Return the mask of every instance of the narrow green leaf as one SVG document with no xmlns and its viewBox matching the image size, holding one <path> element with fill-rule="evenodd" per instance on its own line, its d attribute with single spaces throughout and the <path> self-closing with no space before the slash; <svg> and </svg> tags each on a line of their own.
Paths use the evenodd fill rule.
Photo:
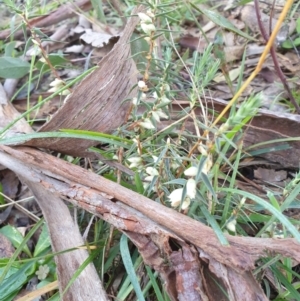
<svg viewBox="0 0 300 301">
<path fill-rule="evenodd" d="M 39 239 L 36 245 L 34 252 L 34 257 L 38 256 L 40 254 L 45 250 L 51 246 L 50 238 L 48 232 L 46 224 L 44 224 L 42 228 L 42 231 L 39 237 Z"/>
<path fill-rule="evenodd" d="M 200 207 L 202 211 L 205 216 L 207 221 L 211 226 L 218 238 L 221 244 L 227 246 L 225 245 L 229 245 L 229 243 L 225 236 L 224 235 L 220 227 L 213 216 L 210 214 L 205 205 L 201 204 L 200 203 Z"/>
<path fill-rule="evenodd" d="M 278 280 L 279 280 L 289 293 L 288 294 L 284 300 L 300 300 L 300 295 L 298 291 L 295 288 L 288 280 L 282 272 L 275 266 L 271 266 L 270 268 Z"/>
<path fill-rule="evenodd" d="M 73 138 L 91 140 L 98 141 L 104 143 L 112 144 L 117 145 L 123 147 L 127 149 L 131 147 L 132 141 L 129 140 L 125 142 L 120 142 L 121 139 L 115 136 L 109 136 L 108 138 L 105 134 L 97 133 L 100 135 L 96 135 L 94 132 L 80 133 L 74 133 L 73 134 L 71 130 L 67 132 L 43 132 L 30 134 L 20 135 L 0 140 L 0 144 L 9 145 L 14 145 L 21 144 L 32 139 L 45 138 Z"/>
<path fill-rule="evenodd" d="M 97 255 L 99 255 L 99 250 L 92 252 L 85 260 L 76 271 L 73 275 L 71 279 L 69 281 L 67 285 L 61 295 L 61 298 L 67 292 L 70 287 L 74 282 L 80 274 L 85 268 L 88 264 L 90 264 Z"/>
<path fill-rule="evenodd" d="M 275 208 L 279 211 L 281 211 L 280 208 L 280 206 L 278 202 L 274 196 L 274 194 L 272 192 L 268 191 L 267 193 L 268 199 L 269 197 L 270 202 L 273 206 Z"/>
<path fill-rule="evenodd" d="M 157 272 L 154 273 L 156 274 L 153 274 L 150 268 L 151 267 L 145 266 L 146 270 L 151 282 L 153 288 L 155 292 L 155 297 L 156 297 L 158 301 L 165 301 L 165 299 L 164 299 L 158 284 L 156 280 L 157 274 Z"/>
<path fill-rule="evenodd" d="M 5 276 L 6 275 L 4 280 L 0 282 L 0 301 L 13 300 L 12 296 L 16 295 L 24 284 L 27 283 L 28 276 L 33 270 L 32 268 L 35 263 L 36 262 L 30 262 L 25 264 L 21 267 L 22 268 L 16 270 L 11 267 L 10 268 L 6 274 L 6 268 L 1 268 L 0 271 L 1 279 L 3 276 L 5 272 Z"/>
<path fill-rule="evenodd" d="M 201 178 L 202 171 L 204 167 L 204 165 L 207 159 L 207 156 L 202 155 L 200 159 L 197 167 L 197 174 L 195 178 L 196 182 L 198 182 Z"/>
<path fill-rule="evenodd" d="M 135 291 L 137 296 L 137 300 L 141 301 L 145 301 L 137 276 L 134 269 L 129 250 L 128 245 L 128 241 L 127 236 L 123 234 L 120 241 L 120 249 L 123 262 L 128 275 Z"/>
<path fill-rule="evenodd" d="M 31 229 L 28 233 L 23 239 L 23 240 L 19 246 L 15 251 L 13 255 L 9 260 L 9 261 L 4 269 L 3 273 L 0 276 L 0 284 L 6 276 L 7 273 L 16 260 L 19 255 L 22 251 L 27 242 L 31 237 L 37 230 L 42 224 L 45 221 L 42 219 L 40 219 Z"/>
<path fill-rule="evenodd" d="M 239 35 L 244 37 L 248 39 L 248 40 L 255 41 L 255 39 L 249 35 L 245 33 L 237 28 L 229 21 L 224 17 L 218 13 L 214 11 L 207 9 L 202 6 L 197 6 L 191 2 L 190 3 L 190 4 L 193 8 L 202 13 L 214 23 L 220 26 L 236 33 Z"/>
<path fill-rule="evenodd" d="M 247 192 L 236 189 L 222 188 L 220 188 L 221 191 L 234 193 L 235 194 L 239 194 L 254 201 L 255 202 L 261 205 L 267 210 L 285 226 L 288 232 L 289 231 L 300 243 L 300 235 L 298 231 L 290 221 L 279 211 L 270 204 L 261 198 L 257 196 Z"/>
<path fill-rule="evenodd" d="M 144 192 L 143 182 L 142 181 L 138 172 L 135 172 L 135 176 L 134 176 L 136 187 L 138 193 L 143 194 Z"/>
<path fill-rule="evenodd" d="M 217 202 L 217 197 L 212 185 L 209 179 L 206 174 L 201 172 L 201 177 L 205 185 L 212 195 L 215 201 Z"/>
<path fill-rule="evenodd" d="M 6 204 L 5 201 L 3 194 L 3 186 L 1 182 L 0 185 L 0 193 L 1 191 L 0 198 L 0 205 L 2 205 Z"/>
</svg>

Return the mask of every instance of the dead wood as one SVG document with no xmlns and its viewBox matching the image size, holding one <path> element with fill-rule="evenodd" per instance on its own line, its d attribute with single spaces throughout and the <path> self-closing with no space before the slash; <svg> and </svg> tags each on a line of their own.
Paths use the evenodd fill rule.
<svg viewBox="0 0 300 301">
<path fill-rule="evenodd" d="M 108 131 L 118 127 L 122 122 L 126 113 L 126 104 L 120 103 L 134 84 L 134 76 L 131 77 L 127 74 L 133 74 L 135 66 L 133 61 L 129 59 L 130 53 L 130 47 L 128 41 L 138 20 L 136 17 L 128 23 L 118 44 L 105 59 L 99 70 L 93 73 L 93 77 L 85 79 L 76 89 L 71 97 L 71 106 L 67 105 L 51 120 L 50 129 L 61 119 L 83 125 L 85 129 L 90 129 Z M 7 158 L 4 165 L 12 169 L 28 186 L 34 194 L 42 210 L 48 226 L 52 247 L 55 253 L 84 244 L 78 228 L 75 224 L 66 206 L 58 194 L 53 194 L 45 187 L 39 183 L 33 181 L 32 172 Z M 62 298 L 62 300 L 107 300 L 106 294 L 93 265 L 89 265 L 78 277 Z M 79 250 L 65 254 L 55 257 L 58 271 L 60 294 L 64 291 L 71 278 L 88 256 L 86 250 Z M 0 111 L 2 117 L 1 122 L 1 128 L 20 116 L 8 100 L 1 85 L 0 95 L 1 105 Z M 17 122 L 6 134 L 6 138 L 19 133 L 28 133 L 33 131 L 23 118 Z M 73 153 L 70 148 L 78 149 L 78 154 L 82 154 L 84 150 L 92 144 L 83 142 L 80 149 L 78 142 L 73 140 L 66 149 Z M 59 124 L 58 128 L 69 126 Z M 121 63 L 116 64 L 114 58 Z M 116 111 L 120 114 L 112 116 Z M 77 109 L 76 105 L 81 108 L 74 113 Z M 72 123 L 71 128 L 77 128 Z M 55 141 L 51 140 L 49 146 Z M 115 67 L 110 70 L 110 65 Z M 89 114 L 94 116 L 89 119 Z M 71 118 L 65 118 L 66 114 Z M 87 92 L 93 91 L 92 95 Z"/>
<path fill-rule="evenodd" d="M 28 171 L 23 178 L 17 171 L 20 178 L 29 188 L 37 199 L 47 223 L 53 252 L 58 252 L 84 245 L 84 242 L 77 225 L 71 216 L 68 208 L 61 199 L 59 195 L 50 192 L 38 183 L 29 180 Z M 99 278 L 94 266 L 91 262 L 79 275 L 68 290 L 63 297 L 61 295 L 61 300 L 73 301 L 100 300 L 108 300 L 106 293 Z M 88 254 L 86 250 L 82 249 L 77 250 L 61 254 L 55 257 L 55 261 L 57 266 L 58 283 L 61 294 L 67 286 L 71 278 L 87 258 Z"/>
<path fill-rule="evenodd" d="M 13 161 L 14 168 L 11 169 L 25 182 L 35 195 L 37 201 L 43 212 L 48 227 L 53 251 L 57 252 L 82 245 L 84 244 L 82 237 L 77 226 L 74 222 L 67 207 L 57 194 L 52 194 L 48 191 L 40 184 L 32 181 L 32 173 L 29 169 L 24 171 L 23 164 L 16 165 Z M 93 265 L 89 265 L 78 277 L 71 287 L 66 292 L 62 300 L 107 300 L 105 291 L 100 281 L 97 273 Z M 87 259 L 88 255 L 87 250 L 77 250 L 75 251 L 66 253 L 55 257 L 58 275 L 60 294 L 64 291 L 71 278 L 81 265 Z M 20 116 L 9 101 L 4 104 L 0 105 L 1 127 L 5 126 L 12 120 Z M 8 135 L 14 135 L 19 132 L 32 132 L 32 130 L 25 120 L 21 119 L 9 130 Z M 4 92 L 3 87 L 0 85 L 0 93 L 5 99 L 5 94 L 1 93 Z M 10 165 L 8 160 L 4 160 L 6 168 Z"/>
<path fill-rule="evenodd" d="M 133 89 L 137 82 L 137 70 L 134 61 L 130 57 L 130 45 L 129 40 L 135 27 L 139 21 L 138 17 L 131 17 L 122 34 L 119 40 L 111 51 L 102 59 L 98 65 L 99 68 L 87 76 L 74 90 L 64 105 L 54 115 L 51 120 L 40 129 L 41 132 L 55 131 L 61 129 L 78 129 L 96 131 L 107 133 L 116 129 L 125 122 L 130 102 L 123 102 L 128 98 L 136 94 L 136 89 Z M 34 140 L 24 143 L 27 145 L 46 148 L 75 156 L 86 156 L 86 150 L 91 146 L 98 144 L 98 142 L 80 139 L 50 138 Z"/>
<path fill-rule="evenodd" d="M 211 288 L 206 275 L 205 269 L 207 269 L 217 277 L 228 292 L 233 296 L 231 300 L 251 300 L 259 299 L 266 300 L 259 286 L 251 273 L 256 259 L 278 253 L 300 262 L 300 244 L 294 239 L 281 239 L 283 240 L 227 236 L 230 246 L 221 246 L 212 229 L 190 218 L 108 180 L 81 168 L 31 148 L 0 146 L 0 162 L 23 177 L 29 174 L 32 182 L 40 185 L 47 191 L 62 197 L 66 200 L 102 218 L 127 234 L 138 247 L 146 263 L 156 269 L 166 281 L 169 293 L 175 296 L 173 300 L 177 300 L 180 293 L 186 296 L 183 290 L 191 284 L 185 283 L 185 273 L 193 275 L 193 279 L 199 278 L 194 293 L 201 296 L 200 300 L 213 300 L 214 289 Z M 175 252 L 170 244 L 171 240 L 180 246 Z M 242 285 L 247 294 L 243 297 L 240 291 Z M 197 256 L 193 255 L 196 249 L 198 253 Z M 248 296 L 257 297 L 249 299 Z M 205 295 L 210 296 L 205 299 Z"/>
</svg>

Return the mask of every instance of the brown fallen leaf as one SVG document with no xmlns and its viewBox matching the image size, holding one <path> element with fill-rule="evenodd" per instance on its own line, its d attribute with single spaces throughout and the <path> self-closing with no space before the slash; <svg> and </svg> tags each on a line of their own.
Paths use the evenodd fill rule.
<svg viewBox="0 0 300 301">
<path fill-rule="evenodd" d="M 137 70 L 134 62 L 130 57 L 130 45 L 129 40 L 135 27 L 140 20 L 136 17 L 132 17 L 128 22 L 119 40 L 112 50 L 98 64 L 99 68 L 87 76 L 79 85 L 75 87 L 73 92 L 66 102 L 57 112 L 48 123 L 47 123 L 39 130 L 43 132 L 56 131 L 60 129 L 77 129 L 103 132 L 107 133 L 118 128 L 125 120 L 130 103 L 123 100 L 136 94 L 136 90 L 132 88 L 136 83 Z M 45 139 L 32 140 L 25 143 L 27 145 L 45 148 L 76 156 L 85 156 L 87 148 L 97 144 L 95 141 L 78 139 L 71 139 L 43 138 Z"/>
<path fill-rule="evenodd" d="M 260 168 L 256 168 L 258 169 L 254 170 L 254 175 L 256 179 L 258 179 L 269 182 L 273 183 L 276 182 L 280 182 L 286 180 L 287 176 L 287 171 L 283 170 L 276 171 L 272 169 Z"/>
</svg>

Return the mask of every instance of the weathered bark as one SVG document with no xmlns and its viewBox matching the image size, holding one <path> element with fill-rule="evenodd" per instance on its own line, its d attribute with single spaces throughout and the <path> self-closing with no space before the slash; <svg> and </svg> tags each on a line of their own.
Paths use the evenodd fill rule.
<svg viewBox="0 0 300 301">
<path fill-rule="evenodd" d="M 25 177 L 19 176 L 22 181 L 28 186 L 38 201 L 48 226 L 53 252 L 59 252 L 85 245 L 77 225 L 71 216 L 68 208 L 61 199 L 58 194 L 52 193 L 40 184 L 28 179 L 28 172 Z M 91 262 L 79 275 L 61 299 L 67 301 L 108 300 L 105 291 L 94 266 Z M 55 256 L 55 260 L 57 267 L 59 289 L 61 294 L 67 286 L 72 277 L 88 257 L 88 252 L 82 248 L 77 250 L 68 252 Z"/>
<path fill-rule="evenodd" d="M 172 300 L 177 300 L 180 295 L 184 299 L 189 290 L 191 294 L 191 283 L 198 281 L 192 292 L 195 300 L 212 300 L 216 293 L 212 282 L 209 282 L 208 271 L 215 276 L 233 300 L 267 300 L 260 287 L 256 282 L 251 272 L 257 259 L 278 253 L 300 262 L 300 244 L 294 239 L 282 239 L 282 240 L 247 237 L 226 236 L 231 246 L 221 246 L 212 229 L 188 217 L 97 175 L 64 161 L 31 148 L 25 147 L 14 147 L 0 146 L 0 162 L 16 172 L 22 176 L 29 176 L 32 182 L 42 186 L 44 190 L 57 195 L 70 202 L 100 217 L 113 225 L 128 235 L 132 241 L 136 244 L 146 263 L 159 271 L 166 283 L 167 289 Z M 173 239 L 179 250 L 172 250 L 170 243 Z M 192 275 L 189 282 L 185 279 L 188 275 Z M 197 249 L 198 255 L 194 255 Z M 243 287 L 244 293 L 241 293 Z"/>
</svg>

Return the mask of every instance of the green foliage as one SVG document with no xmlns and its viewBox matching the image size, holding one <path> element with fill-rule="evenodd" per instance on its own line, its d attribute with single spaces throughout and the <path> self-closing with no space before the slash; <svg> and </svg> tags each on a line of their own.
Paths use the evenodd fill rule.
<svg viewBox="0 0 300 301">
<path fill-rule="evenodd" d="M 12 300 L 14 297 L 25 284 L 37 274 L 41 278 L 41 268 L 45 270 L 47 266 L 48 272 L 43 274 L 43 279 L 46 278 L 53 281 L 53 274 L 55 270 L 53 267 L 49 269 L 47 260 L 41 260 L 40 255 L 46 256 L 44 255 L 50 252 L 50 242 L 46 226 L 43 222 L 41 219 L 29 232 L 24 238 L 17 229 L 8 225 L 0 229 L 0 232 L 8 238 L 16 248 L 16 250 L 12 258 L 8 259 L 4 258 L 0 260 L 0 300 L 7 301 Z M 42 225 L 42 231 L 33 254 L 30 252 L 26 243 L 38 229 Z M 25 254 L 31 259 L 17 260 L 19 254 Z M 54 265 L 54 261 L 50 262 L 50 267 Z"/>
<path fill-rule="evenodd" d="M 53 54 L 49 54 L 48 58 L 53 67 L 59 68 L 60 67 L 65 67 L 68 62 L 68 60 L 64 58 L 64 57 L 62 54 L 58 53 L 51 53 Z M 50 66 L 47 64 L 39 60 L 35 65 L 36 68 L 41 71 L 45 72 L 50 70 Z"/>
<path fill-rule="evenodd" d="M 30 64 L 27 62 L 19 58 L 7 57 L 0 57 L 0 77 L 5 78 L 20 78 L 27 74 L 29 72 L 30 68 Z"/>
<path fill-rule="evenodd" d="M 5 226 L 0 229 L 0 233 L 1 233 L 7 237 L 10 240 L 14 247 L 19 248 L 22 242 L 23 242 L 24 238 L 20 232 L 14 227 L 9 225 L 8 225 L 6 226 Z M 29 250 L 27 245 L 24 245 L 22 251 L 26 253 L 29 256 L 31 256 L 31 252 Z"/>
<path fill-rule="evenodd" d="M 99 162 L 95 163 L 98 173 L 103 176 L 167 206 L 172 207 L 209 226 L 213 229 L 221 244 L 229 245 L 225 234 L 247 236 L 244 226 L 250 227 L 258 237 L 294 237 L 300 241 L 298 230 L 300 222 L 286 217 L 283 211 L 299 206 L 296 201 L 300 191 L 299 174 L 282 190 L 283 199 L 280 203 L 272 191 L 266 193 L 267 200 L 236 188 L 236 181 L 240 174 L 241 161 L 247 157 L 278 150 L 288 149 L 290 140 L 272 141 L 278 145 L 267 146 L 272 142 L 261 143 L 259 150 L 252 151 L 254 145 L 245 150 L 241 141 L 244 126 L 256 115 L 260 105 L 260 94 L 251 96 L 232 108 L 229 115 L 217 126 L 213 128 L 211 118 L 219 113 L 206 107 L 206 98 L 217 71 L 224 62 L 224 52 L 218 43 L 209 43 L 201 55 L 198 51 L 181 53 L 176 44 L 183 20 L 195 23 L 200 28 L 198 20 L 203 14 L 220 27 L 252 40 L 254 39 L 236 28 L 225 18 L 217 12 L 198 5 L 203 1 L 184 2 L 162 1 L 144 3 L 152 11 L 146 23 L 154 26 L 150 32 L 140 25 L 131 39 L 132 57 L 136 62 L 141 76 L 137 94 L 131 101 L 131 113 L 126 124 L 110 134 L 70 129 L 61 129 L 57 132 L 45 133 L 36 133 L 5 138 L 5 132 L 21 118 L 38 109 L 49 100 L 77 83 L 94 69 L 87 71 L 32 107 L 1 131 L 0 143 L 7 145 L 21 143 L 30 139 L 58 137 L 95 140 L 102 144 L 101 148 L 90 148 L 110 160 L 123 160 L 122 164 L 133 171 L 133 176 L 123 174 L 117 177 L 113 169 Z M 97 246 L 69 282 L 67 289 L 87 265 L 93 261 L 106 287 L 111 287 L 116 279 L 120 280 L 117 296 L 118 300 L 126 300 L 133 292 L 138 300 L 169 300 L 157 273 L 144 266 L 136 248 L 128 243 L 127 238 L 101 220 L 95 220 L 87 238 Z M 50 243 L 45 224 L 32 253 L 27 246 L 27 242 L 41 222 L 24 238 L 12 225 L 3 227 L 0 232 L 6 235 L 17 249 L 13 258 L 0 260 L 0 300 L 11 300 L 35 274 L 44 279 L 40 286 L 56 278 L 53 256 L 50 252 Z M 39 52 L 34 56 L 30 64 L 20 59 L 34 40 L 28 39 L 27 44 L 22 51 L 15 49 L 15 41 L 1 43 L 0 78 L 25 78 L 27 88 L 52 70 L 69 66 L 70 62 L 60 53 L 47 54 L 48 61 L 40 60 Z M 277 257 L 258 262 L 257 275 L 261 275 L 264 269 L 269 268 L 276 280 L 278 295 L 275 300 L 298 300 L 299 276 L 292 269 L 289 259 Z M 6 5 L 16 14 L 22 15 L 24 24 L 29 17 L 40 11 L 34 1 L 26 1 L 24 10 L 13 1 L 5 0 Z M 110 24 L 104 12 L 102 2 L 92 1 L 95 16 L 104 23 Z M 297 23 L 297 37 L 291 42 L 285 41 L 282 46 L 286 49 L 299 46 L 300 22 L 298 18 Z M 81 211 L 78 218 L 81 229 L 85 227 L 91 216 Z M 267 295 L 273 288 L 264 277 L 263 282 Z M 185 98 L 187 103 L 171 106 L 172 101 Z M 128 15 L 135 1 L 125 1 Z M 48 39 L 38 28 L 32 30 L 43 39 Z M 68 158 L 74 163 L 81 163 L 80 158 Z M 163 119 L 170 121 L 168 125 L 161 126 Z M 58 300 L 59 295 L 54 295 L 48 300 Z M 217 51 L 219 60 L 211 54 Z M 204 131 L 209 131 L 208 136 L 201 136 Z M 120 276 L 121 259 L 123 264 L 121 268 L 124 273 Z M 240 69 L 244 70 L 244 58 Z M 118 155 L 122 149 L 123 159 Z M 244 80 L 240 75 L 239 84 Z M 49 3 L 47 7 L 56 5 Z"/>
<path fill-rule="evenodd" d="M 132 285 L 136 293 L 138 300 L 144 301 L 145 299 L 139 283 L 139 281 L 135 272 L 134 266 L 132 260 L 129 250 L 128 245 L 128 241 L 127 237 L 123 234 L 120 241 L 120 246 L 121 254 L 123 261 L 125 267 L 129 278 Z M 124 297 L 122 297 L 122 293 L 119 292 L 119 293 L 118 297 L 122 300 L 124 300 Z M 141 263 L 141 256 L 136 262 L 137 264 L 137 262 Z"/>
</svg>

